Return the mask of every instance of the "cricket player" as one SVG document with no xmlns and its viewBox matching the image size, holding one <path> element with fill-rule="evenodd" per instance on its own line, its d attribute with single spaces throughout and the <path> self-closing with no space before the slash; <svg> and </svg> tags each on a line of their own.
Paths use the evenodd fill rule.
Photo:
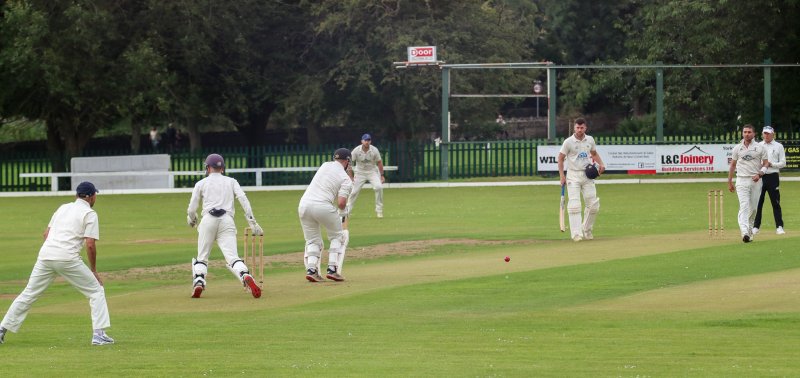
<svg viewBox="0 0 800 378">
<path fill-rule="evenodd" d="M 348 173 L 354 180 L 353 189 L 348 200 L 348 208 L 345 213 L 350 214 L 361 189 L 367 181 L 371 184 L 375 193 L 375 209 L 377 218 L 383 218 L 383 189 L 382 185 L 385 181 L 383 163 L 378 149 L 371 145 L 371 134 L 364 134 L 361 139 L 361 145 L 355 147 L 352 152 L 352 166 Z"/>
<path fill-rule="evenodd" d="M 91 182 L 81 182 L 76 189 L 76 201 L 59 206 L 44 232 L 44 241 L 26 287 L 14 301 L 0 324 L 0 344 L 4 342 L 4 338 L 7 331 L 17 332 L 25 319 L 32 305 L 42 294 L 58 275 L 62 277 L 89 299 L 93 330 L 91 345 L 100 345 L 113 344 L 114 340 L 104 332 L 110 325 L 110 319 L 102 281 L 96 270 L 96 259 L 97 253 L 96 242 L 99 238 L 99 227 L 98 216 L 93 209 L 98 191 Z M 81 260 L 80 251 L 85 246 L 89 267 Z"/>
<path fill-rule="evenodd" d="M 324 280 L 319 273 L 320 260 L 324 246 L 322 238 L 322 228 L 325 227 L 330 244 L 327 273 L 326 278 L 336 281 L 345 281 L 339 271 L 344 259 L 344 249 L 346 245 L 347 234 L 343 230 L 342 220 L 346 218 L 347 200 L 351 193 L 353 183 L 346 171 L 350 163 L 351 153 L 345 147 L 335 150 L 333 161 L 323 163 L 318 170 L 300 200 L 298 208 L 298 213 L 305 240 L 304 259 L 306 270 L 306 279 L 311 282 L 320 282 Z"/>
<path fill-rule="evenodd" d="M 779 189 L 780 183 L 779 171 L 786 166 L 785 150 L 782 144 L 774 140 L 775 136 L 775 130 L 770 126 L 765 126 L 762 130 L 763 141 L 760 144 L 764 146 L 767 150 L 769 164 L 766 173 L 762 178 L 762 188 L 757 207 L 753 230 L 753 235 L 757 235 L 762 219 L 762 210 L 765 198 L 765 194 L 769 192 L 769 197 L 771 202 L 776 228 L 776 234 L 781 235 L 785 234 L 781 205 L 780 204 L 780 193 Z"/>
<path fill-rule="evenodd" d="M 583 118 L 577 118 L 574 125 L 574 134 L 564 141 L 560 150 L 558 158 L 558 167 L 561 186 L 566 184 L 569 198 L 567 207 L 571 237 L 574 241 L 593 240 L 593 225 L 600 206 L 596 193 L 594 178 L 587 177 L 585 171 L 588 166 L 597 163 L 597 169 L 600 175 L 606 170 L 601 157 L 597 152 L 595 140 L 590 136 L 586 134 L 587 125 Z M 585 205 L 584 220 L 581 219 L 581 194 Z M 566 160 L 567 172 L 564 171 Z"/>
<path fill-rule="evenodd" d="M 187 222 L 191 228 L 197 226 L 198 236 L 198 254 L 196 259 L 192 258 L 193 281 L 192 298 L 199 298 L 206 287 L 205 277 L 208 270 L 208 261 L 213 243 L 216 241 L 225 258 L 227 267 L 251 293 L 254 298 L 260 298 L 261 290 L 250 273 L 244 261 L 239 258 L 237 243 L 237 230 L 234 221 L 234 197 L 238 200 L 243 210 L 247 221 L 254 235 L 259 236 L 263 235 L 263 230 L 254 217 L 249 201 L 238 183 L 235 179 L 223 175 L 225 166 L 223 157 L 217 154 L 210 154 L 205 161 L 207 177 L 197 182 L 193 190 L 187 211 Z M 198 226 L 197 211 L 201 199 L 203 204 L 201 213 L 202 217 Z"/>
<path fill-rule="evenodd" d="M 762 187 L 761 177 L 766 174 L 769 163 L 766 147 L 754 141 L 755 133 L 753 124 L 745 124 L 742 129 L 743 140 L 733 148 L 728 176 L 728 184 L 730 193 L 736 191 L 739 202 L 738 222 L 743 242 L 748 243 L 752 241 L 754 237 L 753 230 L 757 207 Z M 733 181 L 734 172 L 736 176 L 736 182 L 735 187 Z"/>
</svg>

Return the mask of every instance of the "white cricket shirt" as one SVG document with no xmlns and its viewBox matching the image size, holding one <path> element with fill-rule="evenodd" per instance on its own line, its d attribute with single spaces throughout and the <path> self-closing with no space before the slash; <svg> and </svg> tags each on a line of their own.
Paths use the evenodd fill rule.
<svg viewBox="0 0 800 378">
<path fill-rule="evenodd" d="M 565 155 L 565 160 L 567 172 L 584 172 L 585 168 L 592 162 L 591 152 L 596 150 L 595 140 L 589 135 L 584 135 L 584 139 L 578 140 L 574 134 L 563 142 L 562 146 L 559 152 Z"/>
<path fill-rule="evenodd" d="M 736 175 L 742 177 L 751 177 L 759 173 L 762 166 L 762 161 L 768 159 L 766 147 L 754 141 L 752 141 L 748 147 L 745 147 L 743 140 L 733 148 L 731 158 L 733 161 L 737 161 L 736 170 Z"/>
<path fill-rule="evenodd" d="M 336 161 L 330 161 L 322 164 L 314 176 L 311 182 L 301 198 L 300 205 L 308 204 L 323 203 L 332 204 L 337 207 L 338 201 L 338 197 L 348 198 L 353 187 L 352 181 L 342 165 Z"/>
<path fill-rule="evenodd" d="M 38 259 L 43 260 L 68 261 L 81 258 L 80 254 L 86 237 L 99 240 L 99 226 L 98 217 L 87 201 L 79 198 L 74 202 L 61 205 L 53 215 L 48 225 L 49 231 L 47 238 L 40 249 Z"/>
<path fill-rule="evenodd" d="M 359 145 L 351 151 L 351 163 L 353 166 L 353 171 L 356 173 L 370 173 L 379 171 L 377 164 L 382 161 L 381 156 L 377 148 L 371 145 L 367 151 L 363 151 L 363 145 Z"/>
<path fill-rule="evenodd" d="M 249 201 L 237 180 L 217 172 L 213 172 L 195 184 L 187 211 L 189 213 L 195 213 L 199 205 L 201 198 L 203 203 L 202 212 L 203 215 L 207 214 L 209 210 L 216 208 L 226 210 L 226 215 L 234 216 L 235 210 L 233 200 L 237 199 L 240 203 L 246 215 L 252 215 L 252 210 Z"/>
<path fill-rule="evenodd" d="M 785 151 L 783 145 L 777 141 L 773 140 L 770 144 L 763 141 L 759 143 L 767 149 L 768 160 L 772 165 L 766 169 L 768 174 L 777 173 L 786 166 L 786 162 Z"/>
</svg>

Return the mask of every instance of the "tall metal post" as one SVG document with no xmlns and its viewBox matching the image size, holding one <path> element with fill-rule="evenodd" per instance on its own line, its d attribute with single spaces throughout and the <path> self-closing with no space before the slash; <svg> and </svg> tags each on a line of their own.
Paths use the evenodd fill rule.
<svg viewBox="0 0 800 378">
<path fill-rule="evenodd" d="M 446 67 L 442 67 L 442 110 L 441 119 L 442 125 L 440 151 L 440 158 L 441 180 L 449 180 L 449 154 L 450 132 L 449 102 L 450 92 L 450 69 Z"/>
<path fill-rule="evenodd" d="M 548 141 L 554 141 L 556 137 L 557 108 L 556 79 L 557 81 L 556 69 L 548 67 L 547 70 L 547 84 L 548 114 L 548 128 L 547 137 Z"/>
<path fill-rule="evenodd" d="M 659 66 L 656 70 L 656 139 L 658 142 L 662 142 L 664 138 L 664 99 L 663 76 L 663 68 Z M 657 62 L 657 64 L 662 64 L 662 62 Z"/>
<path fill-rule="evenodd" d="M 766 66 L 768 67 L 764 67 L 764 76 L 763 80 L 764 92 L 764 126 L 771 125 L 771 67 Z M 763 64 L 772 64 L 771 59 L 766 59 Z"/>
</svg>

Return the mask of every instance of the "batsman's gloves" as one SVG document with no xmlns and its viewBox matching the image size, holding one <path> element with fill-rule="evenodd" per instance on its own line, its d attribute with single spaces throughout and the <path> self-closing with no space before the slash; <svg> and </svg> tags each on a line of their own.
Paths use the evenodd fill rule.
<svg viewBox="0 0 800 378">
<path fill-rule="evenodd" d="M 258 224 L 254 218 L 250 218 L 249 217 L 248 222 L 249 225 L 252 230 L 253 235 L 258 236 L 263 236 L 264 234 L 262 227 Z"/>
<path fill-rule="evenodd" d="M 194 228 L 196 226 L 197 222 L 197 218 L 196 214 L 191 214 L 191 213 L 187 215 L 187 223 L 190 227 Z"/>
<path fill-rule="evenodd" d="M 600 175 L 596 165 L 594 164 L 589 164 L 585 169 L 585 173 L 588 179 L 594 179 L 596 178 Z"/>
</svg>

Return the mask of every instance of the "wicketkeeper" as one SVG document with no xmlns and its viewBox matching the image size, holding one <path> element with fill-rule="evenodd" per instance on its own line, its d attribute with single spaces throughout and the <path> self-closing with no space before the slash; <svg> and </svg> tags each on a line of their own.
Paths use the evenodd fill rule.
<svg viewBox="0 0 800 378">
<path fill-rule="evenodd" d="M 255 236 L 263 236 L 263 230 L 254 217 L 249 201 L 237 180 L 223 175 L 225 167 L 224 158 L 217 154 L 211 154 L 206 158 L 205 163 L 207 177 L 197 182 L 193 190 L 187 211 L 187 222 L 191 228 L 197 225 L 198 237 L 198 257 L 192 259 L 193 283 L 192 298 L 199 298 L 206 287 L 206 277 L 208 270 L 208 261 L 213 243 L 216 241 L 225 258 L 227 267 L 251 293 L 254 298 L 260 298 L 261 290 L 250 273 L 245 263 L 238 255 L 237 238 L 237 230 L 234 221 L 234 198 L 238 200 L 243 210 L 247 221 Z M 202 217 L 198 226 L 197 210 L 201 199 L 203 204 L 201 213 Z"/>
<path fill-rule="evenodd" d="M 564 141 L 558 156 L 558 166 L 561 186 L 566 183 L 569 201 L 567 206 L 571 236 L 574 241 L 589 240 L 593 239 L 593 227 L 600 205 L 600 200 L 597 196 L 594 179 L 605 171 L 605 167 L 600 156 L 597 152 L 595 140 L 590 136 L 586 134 L 586 121 L 582 118 L 577 118 L 574 125 L 574 134 Z M 585 205 L 584 220 L 581 219 L 581 194 Z M 565 159 L 567 163 L 567 169 L 566 176 L 564 171 Z"/>
<path fill-rule="evenodd" d="M 319 273 L 321 257 L 324 247 L 321 228 L 325 227 L 330 243 L 328 265 L 326 278 L 336 281 L 345 281 L 340 272 L 344 257 L 344 253 L 348 237 L 348 233 L 344 231 L 342 222 L 347 216 L 346 210 L 348 197 L 352 188 L 352 181 L 346 172 L 350 162 L 351 152 L 344 147 L 336 150 L 333 156 L 334 160 L 322 164 L 301 198 L 298 208 L 298 213 L 305 240 L 304 259 L 306 270 L 306 279 L 311 282 L 320 282 L 324 280 Z"/>
</svg>

